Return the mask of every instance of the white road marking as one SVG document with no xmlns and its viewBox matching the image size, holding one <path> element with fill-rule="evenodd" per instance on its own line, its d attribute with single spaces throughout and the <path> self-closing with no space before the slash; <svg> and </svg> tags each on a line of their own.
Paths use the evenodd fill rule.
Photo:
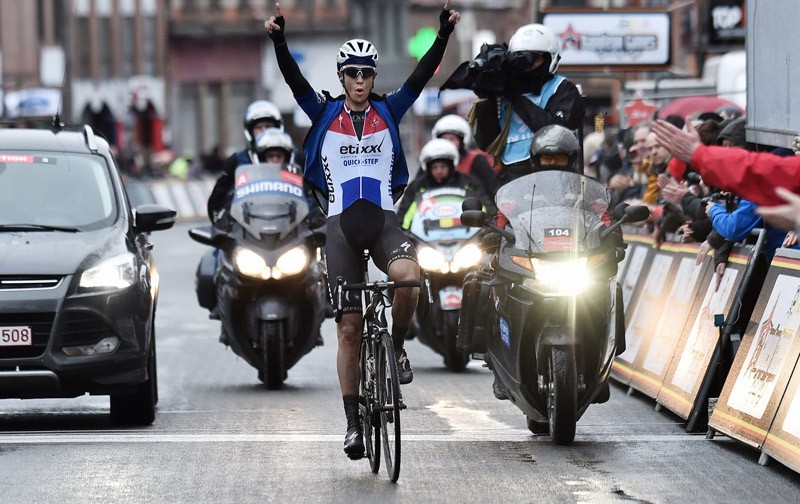
<svg viewBox="0 0 800 504">
<path fill-rule="evenodd" d="M 110 431 L 87 431 L 79 433 L 34 433 L 28 432 L 0 434 L 0 445 L 89 444 L 158 443 L 291 443 L 295 442 L 314 443 L 342 443 L 343 436 L 336 434 L 313 434 L 295 433 L 273 434 L 238 433 L 189 433 Z M 549 437 L 534 437 L 525 429 L 509 429 L 502 433 L 490 432 L 482 435 L 424 434 L 405 434 L 401 437 L 404 442 L 544 442 L 550 443 Z M 578 434 L 575 443 L 589 442 L 626 443 L 680 442 L 707 441 L 704 436 L 680 435 L 582 435 Z"/>
<path fill-rule="evenodd" d="M 489 411 L 472 409 L 461 406 L 457 406 L 453 402 L 445 400 L 441 400 L 433 405 L 430 405 L 425 407 L 441 418 L 445 420 L 453 431 L 453 436 L 471 436 L 482 433 L 493 432 L 505 432 L 512 428 L 505 423 L 492 419 Z"/>
</svg>

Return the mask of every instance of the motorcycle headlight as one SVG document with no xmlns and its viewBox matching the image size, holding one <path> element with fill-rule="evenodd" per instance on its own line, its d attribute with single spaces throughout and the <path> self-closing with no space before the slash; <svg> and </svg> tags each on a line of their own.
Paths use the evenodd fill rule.
<svg viewBox="0 0 800 504">
<path fill-rule="evenodd" d="M 454 272 L 468 268 L 478 263 L 481 257 L 481 249 L 475 244 L 467 244 L 456 252 L 452 263 L 450 269 Z"/>
<path fill-rule="evenodd" d="M 580 294 L 589 288 L 593 283 L 587 264 L 587 257 L 574 260 L 555 262 L 532 258 L 531 263 L 535 276 L 524 280 L 523 285 L 532 290 L 540 292 L 545 295 L 566 296 Z"/>
<path fill-rule="evenodd" d="M 444 256 L 442 253 L 430 247 L 424 246 L 419 248 L 417 252 L 419 265 L 422 269 L 430 271 L 442 271 L 446 273 L 448 266 Z"/>
<path fill-rule="evenodd" d="M 278 273 L 288 276 L 294 275 L 304 271 L 308 264 L 309 260 L 309 254 L 305 247 L 301 246 L 298 246 L 284 253 L 277 261 L 272 273 L 274 278 L 278 278 Z"/>
<path fill-rule="evenodd" d="M 265 261 L 262 257 L 252 250 L 245 247 L 237 247 L 233 254 L 233 262 L 237 270 L 244 275 L 259 278 L 269 278 L 270 274 Z"/>
<path fill-rule="evenodd" d="M 102 262 L 98 265 L 83 272 L 80 278 L 79 287 L 90 289 L 124 289 L 134 284 L 136 279 L 135 256 L 129 252 L 121 255 L 110 258 Z"/>
</svg>

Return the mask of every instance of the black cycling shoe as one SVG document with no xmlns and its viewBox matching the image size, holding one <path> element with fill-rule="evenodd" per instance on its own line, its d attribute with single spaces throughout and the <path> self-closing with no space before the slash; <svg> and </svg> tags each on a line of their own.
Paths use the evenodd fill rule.
<svg viewBox="0 0 800 504">
<path fill-rule="evenodd" d="M 358 460 L 364 457 L 365 453 L 365 449 L 362 432 L 359 428 L 354 427 L 349 429 L 348 428 L 344 443 L 344 451 L 351 460 Z"/>
<path fill-rule="evenodd" d="M 396 352 L 396 363 L 399 381 L 400 384 L 407 384 L 412 382 L 413 378 L 413 371 L 405 349 Z"/>
</svg>

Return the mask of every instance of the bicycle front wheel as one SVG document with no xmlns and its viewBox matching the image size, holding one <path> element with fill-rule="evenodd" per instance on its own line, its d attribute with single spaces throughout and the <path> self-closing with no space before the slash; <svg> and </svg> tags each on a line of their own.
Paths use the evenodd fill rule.
<svg viewBox="0 0 800 504">
<path fill-rule="evenodd" d="M 401 457 L 401 435 L 400 412 L 402 405 L 402 400 L 392 340 L 388 332 L 381 332 L 380 344 L 377 348 L 377 368 L 379 388 L 378 393 L 380 408 L 380 427 L 383 445 L 384 459 L 387 472 L 392 482 L 396 482 L 399 478 Z"/>
<path fill-rule="evenodd" d="M 370 464 L 370 468 L 373 473 L 378 473 L 380 466 L 380 436 L 379 432 L 380 424 L 378 412 L 378 383 L 376 370 L 377 366 L 374 352 L 369 352 L 368 345 L 373 344 L 367 338 L 363 338 L 361 343 L 360 360 L 361 375 L 359 395 L 361 418 L 366 454 Z"/>
</svg>

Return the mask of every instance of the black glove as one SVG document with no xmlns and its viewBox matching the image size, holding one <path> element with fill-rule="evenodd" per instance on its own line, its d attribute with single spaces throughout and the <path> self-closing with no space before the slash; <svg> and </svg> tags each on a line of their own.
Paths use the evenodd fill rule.
<svg viewBox="0 0 800 504">
<path fill-rule="evenodd" d="M 440 29 L 438 35 L 442 38 L 447 39 L 454 30 L 455 25 L 449 22 L 450 11 L 443 9 L 439 16 L 440 24 Z"/>
<path fill-rule="evenodd" d="M 285 20 L 284 16 L 280 16 L 275 18 L 275 23 L 279 26 L 280 30 L 274 30 L 268 34 L 275 46 L 284 44 L 286 42 L 285 37 Z"/>
</svg>

